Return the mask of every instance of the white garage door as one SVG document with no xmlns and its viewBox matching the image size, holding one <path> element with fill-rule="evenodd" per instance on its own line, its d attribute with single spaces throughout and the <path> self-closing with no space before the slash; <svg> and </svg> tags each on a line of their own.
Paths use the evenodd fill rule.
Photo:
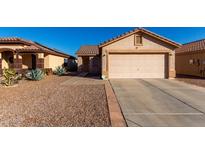
<svg viewBox="0 0 205 154">
<path fill-rule="evenodd" d="M 165 55 L 163 54 L 111 54 L 110 53 L 108 62 L 109 64 L 109 78 L 165 78 Z"/>
</svg>

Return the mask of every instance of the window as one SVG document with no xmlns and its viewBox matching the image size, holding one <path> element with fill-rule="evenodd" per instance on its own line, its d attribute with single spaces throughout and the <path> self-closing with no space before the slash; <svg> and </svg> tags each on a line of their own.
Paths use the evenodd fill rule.
<svg viewBox="0 0 205 154">
<path fill-rule="evenodd" d="M 138 35 L 135 35 L 135 45 L 142 45 L 142 36 Z"/>
</svg>

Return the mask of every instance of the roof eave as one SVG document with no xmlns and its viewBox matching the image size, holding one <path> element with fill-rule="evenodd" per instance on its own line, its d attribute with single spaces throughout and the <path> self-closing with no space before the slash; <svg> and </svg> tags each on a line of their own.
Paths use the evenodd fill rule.
<svg viewBox="0 0 205 154">
<path fill-rule="evenodd" d="M 100 54 L 77 54 L 77 56 L 98 56 Z"/>
<path fill-rule="evenodd" d="M 170 40 L 170 39 L 164 37 L 154 33 L 143 28 L 139 28 L 139 30 L 146 34 L 154 37 L 160 39 L 160 40 L 172 45 L 178 48 L 182 46 L 181 44 L 175 42 Z"/>
<path fill-rule="evenodd" d="M 137 29 L 133 30 L 131 31 L 133 32 L 128 32 L 123 35 L 123 34 L 118 37 L 114 38 L 115 39 L 110 39 L 110 42 L 109 40 L 104 43 L 103 43 L 99 45 L 98 44 L 99 48 L 100 48 L 104 47 L 108 45 L 118 41 L 129 36 L 133 35 L 133 34 L 138 32 L 139 30 L 140 29 L 135 30 Z"/>
<path fill-rule="evenodd" d="M 122 39 L 132 35 L 136 33 L 141 32 L 156 38 L 173 46 L 177 48 L 181 47 L 182 45 L 178 43 L 172 41 L 166 38 L 154 33 L 147 30 L 143 28 L 137 28 L 133 30 L 124 34 L 123 36 L 123 34 L 118 37 L 115 38 L 110 40 L 109 42 L 109 40 L 106 42 L 100 45 L 99 44 L 99 48 L 101 48 L 113 43 L 118 41 Z"/>
</svg>

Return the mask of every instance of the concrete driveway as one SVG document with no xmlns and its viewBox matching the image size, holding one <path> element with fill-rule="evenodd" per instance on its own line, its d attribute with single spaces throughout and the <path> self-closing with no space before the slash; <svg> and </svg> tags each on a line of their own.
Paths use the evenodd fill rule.
<svg viewBox="0 0 205 154">
<path fill-rule="evenodd" d="M 120 105 L 128 126 L 188 126 L 205 126 L 205 88 L 199 87 L 182 82 L 174 80 L 160 79 L 111 79 L 110 81 L 114 90 Z"/>
</svg>

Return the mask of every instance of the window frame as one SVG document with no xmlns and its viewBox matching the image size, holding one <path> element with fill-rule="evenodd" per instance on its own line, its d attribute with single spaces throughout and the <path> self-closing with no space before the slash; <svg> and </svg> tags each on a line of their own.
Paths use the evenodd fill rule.
<svg viewBox="0 0 205 154">
<path fill-rule="evenodd" d="M 143 45 L 143 42 L 142 35 L 139 35 L 135 34 L 134 37 L 134 45 L 137 46 Z M 141 38 L 140 39 L 139 38 L 140 42 L 137 42 L 138 38 L 137 40 L 137 37 Z"/>
</svg>

